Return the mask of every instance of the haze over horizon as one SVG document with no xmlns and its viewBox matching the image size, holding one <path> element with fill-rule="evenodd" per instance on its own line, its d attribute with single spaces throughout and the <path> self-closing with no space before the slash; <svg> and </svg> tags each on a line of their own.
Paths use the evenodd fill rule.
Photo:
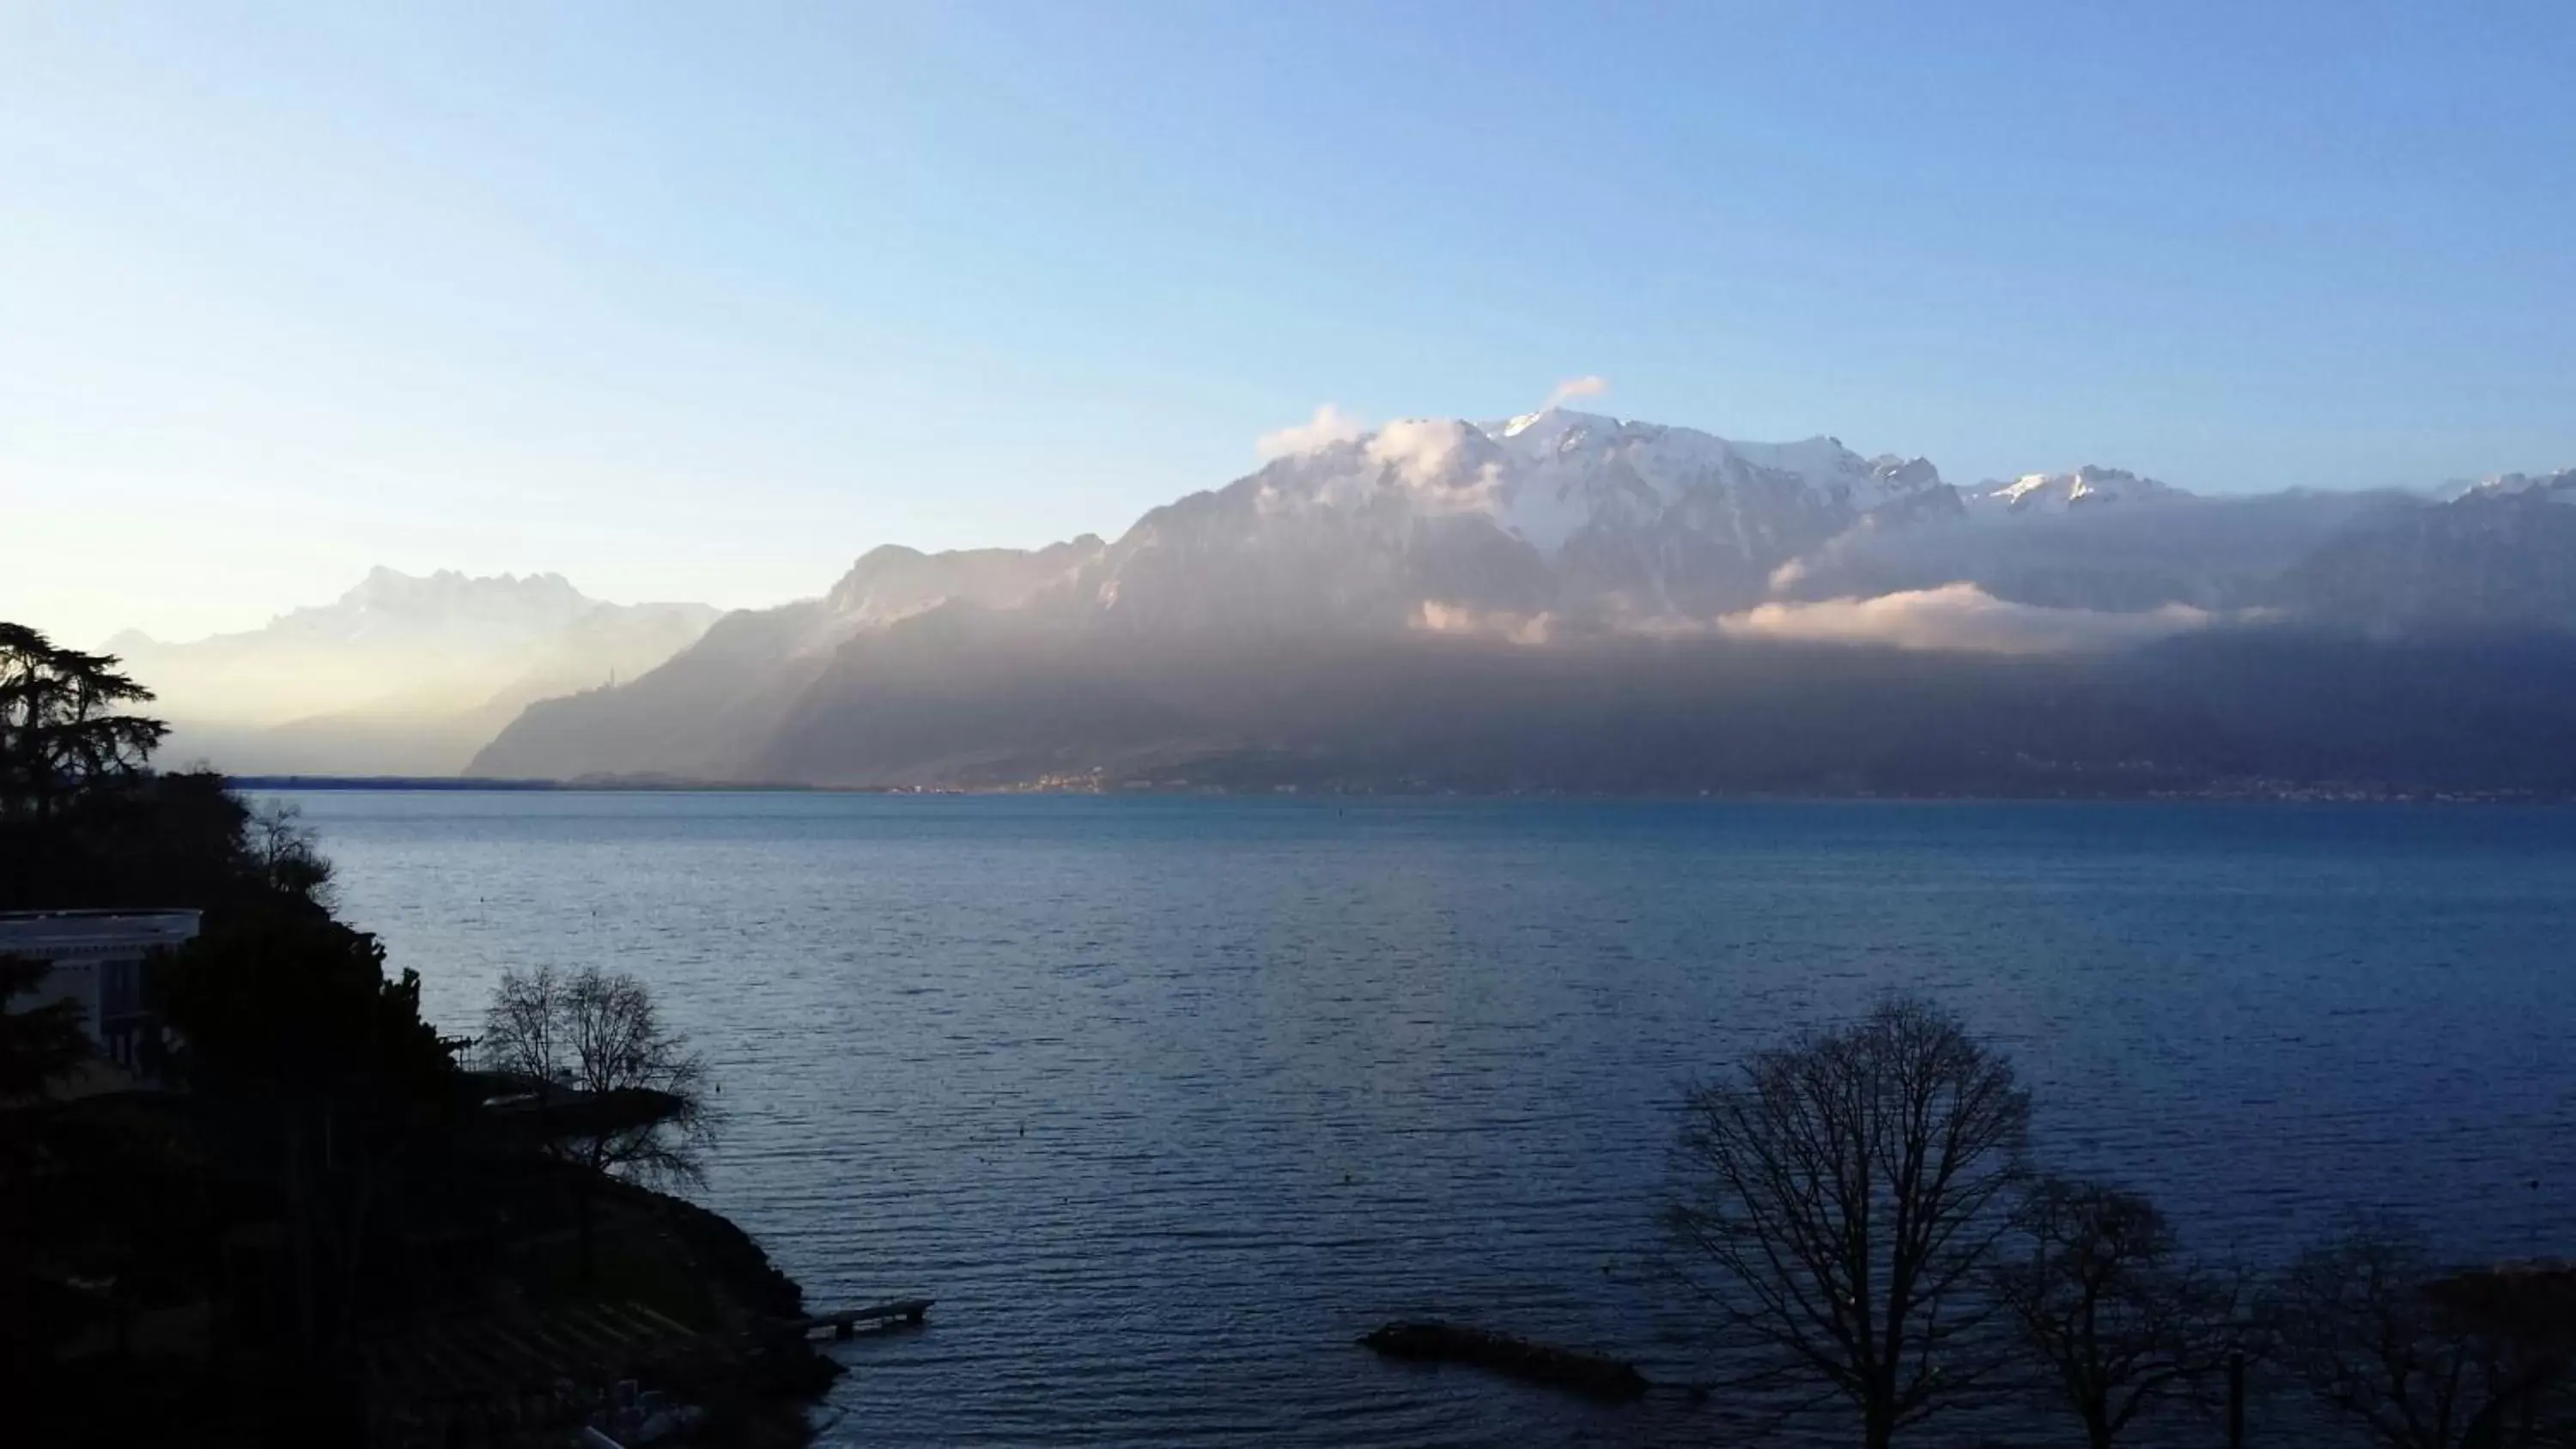
<svg viewBox="0 0 2576 1449">
<path fill-rule="evenodd" d="M 1604 12 L 1579 24 L 1538 6 L 1315 7 L 1280 13 L 992 4 L 710 18 L 680 8 L 236 13 L 34 5 L 0 10 L 0 511 L 14 558 L 0 612 L 87 644 L 128 628 L 189 640 L 336 598 L 369 570 L 562 573 L 593 598 L 765 606 L 820 593 L 871 545 L 1024 547 L 1122 528 L 1152 507 L 1250 472 L 1258 440 L 1317 418 L 1494 417 L 1530 409 L 1566 378 L 1607 378 L 1597 410 L 1760 441 L 1837 435 L 1861 453 L 1927 454 L 1956 483 L 2101 462 L 2212 495 L 2297 486 L 2403 486 L 2576 464 L 2576 337 L 2541 299 L 2576 295 L 2575 197 L 2535 156 L 2576 154 L 2576 114 L 2560 102 L 2576 16 L 2539 3 L 2455 14 L 2307 4 L 2111 15 L 2019 4 L 1937 17 L 1900 6 Z"/>
</svg>

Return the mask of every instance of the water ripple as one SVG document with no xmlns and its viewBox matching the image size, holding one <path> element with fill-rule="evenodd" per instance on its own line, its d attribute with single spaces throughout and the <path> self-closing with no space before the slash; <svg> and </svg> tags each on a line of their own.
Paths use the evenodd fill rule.
<svg viewBox="0 0 2576 1449">
<path fill-rule="evenodd" d="M 1473 1374 L 1380 1363 L 1350 1341 L 1385 1317 L 1438 1312 L 1631 1354 L 1657 1373 L 1691 1372 L 1633 1271 L 1677 1093 L 1755 1044 L 1899 986 L 1938 993 L 2013 1050 L 2038 1094 L 2043 1141 L 2058 1160 L 2150 1186 L 2203 1245 L 2274 1257 L 2356 1202 L 2434 1209 L 2464 1255 L 2568 1250 L 2557 1202 L 2576 1181 L 2576 972 L 2576 816 L 2546 812 L 2252 808 L 1515 804 L 883 799 L 790 796 L 325 793 L 298 797 L 340 867 L 346 910 L 425 976 L 432 1015 L 465 1028 L 503 967 L 602 964 L 646 976 L 720 1072 L 725 1128 L 710 1193 L 825 1304 L 925 1292 L 941 1300 L 926 1331 L 848 1345 L 829 1444 L 1635 1444 L 1728 1437 L 1674 1397 L 1598 1410 Z"/>
</svg>

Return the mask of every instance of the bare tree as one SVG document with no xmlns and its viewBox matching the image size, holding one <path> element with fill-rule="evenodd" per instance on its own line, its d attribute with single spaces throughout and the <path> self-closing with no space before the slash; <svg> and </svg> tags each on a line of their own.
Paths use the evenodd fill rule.
<svg viewBox="0 0 2576 1449">
<path fill-rule="evenodd" d="M 290 802 L 273 802 L 250 813 L 244 824 L 244 842 L 248 863 L 269 889 L 319 905 L 327 911 L 337 906 L 332 864 L 321 852 L 311 831 L 303 824 L 301 807 Z"/>
<path fill-rule="evenodd" d="M 2477 1313 L 2460 1311 L 2444 1299 L 2443 1286 L 2463 1280 L 2438 1272 L 2422 1231 L 2412 1223 L 2386 1216 L 2358 1216 L 2332 1239 L 2305 1252 L 2280 1279 L 2267 1312 L 2285 1364 L 2322 1406 L 2353 1421 L 2390 1449 L 2470 1449 L 2566 1442 L 2563 1424 L 2537 1422 L 2535 1410 L 2566 1369 L 2564 1343 L 2537 1351 L 2524 1335 L 2498 1330 Z"/>
<path fill-rule="evenodd" d="M 702 1178 L 702 1152 L 712 1133 L 706 1066 L 682 1035 L 665 1027 L 650 990 L 638 977 L 589 967 L 566 975 L 546 966 L 533 973 L 505 972 L 488 1008 L 478 1050 L 485 1067 L 602 1099 L 625 1097 L 651 1120 L 558 1140 L 558 1154 L 595 1172 L 658 1182 L 696 1182 Z"/>
<path fill-rule="evenodd" d="M 585 1274 L 593 1261 L 594 1190 L 600 1177 L 614 1176 L 667 1186 L 703 1181 L 703 1154 L 714 1128 L 705 1063 L 680 1034 L 665 1027 L 649 988 L 635 976 L 589 967 L 566 975 L 546 966 L 533 973 L 505 972 L 488 1008 L 477 1052 L 485 1068 L 525 1079 L 541 1093 L 566 1088 L 583 1096 L 564 1102 L 563 1129 L 547 1137 L 548 1152 L 575 1168 L 574 1197 Z"/>
<path fill-rule="evenodd" d="M 1672 1194 L 1664 1213 L 1671 1273 L 1716 1311 L 1724 1328 L 1759 1362 L 1754 1381 L 1817 1383 L 1816 1402 L 1840 1397 L 1860 1413 L 1867 1449 L 1885 1449 L 1899 1431 L 1935 1415 L 1991 1373 L 2001 1358 L 1989 1327 L 1997 1306 L 1986 1276 L 2008 1222 L 2009 1191 L 2022 1175 L 2030 1105 L 2007 1060 L 1972 1037 L 1955 1017 L 1923 1001 L 1895 998 L 1857 1023 L 1753 1056 L 1738 1081 L 1702 1086 L 1688 1095 L 1674 1156 Z"/>
<path fill-rule="evenodd" d="M 1993 1282 L 2024 1343 L 2082 1424 L 2091 1449 L 2107 1449 L 2138 1416 L 2166 1401 L 2198 1396 L 2224 1374 L 2229 1356 L 2246 1346 L 2241 1319 L 2245 1296 L 2239 1278 L 2199 1269 L 2183 1259 L 2168 1221 L 2145 1196 L 2095 1182 L 2046 1177 L 2027 1186 L 2013 1214 L 2018 1253 L 1998 1263 Z"/>
</svg>

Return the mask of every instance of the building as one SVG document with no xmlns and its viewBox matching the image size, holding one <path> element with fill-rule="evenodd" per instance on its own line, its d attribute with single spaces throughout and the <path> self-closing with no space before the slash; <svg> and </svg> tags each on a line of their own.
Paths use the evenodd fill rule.
<svg viewBox="0 0 2576 1449">
<path fill-rule="evenodd" d="M 32 992 L 10 999 L 7 1009 L 22 1010 L 69 998 L 80 1005 L 85 1026 L 105 1057 L 128 1069 L 136 1066 L 136 1049 L 149 1018 L 142 999 L 142 965 L 149 951 L 179 946 L 198 934 L 201 913 L 193 909 L 136 911 L 83 910 L 0 913 L 0 955 L 43 962 L 50 967 Z"/>
</svg>

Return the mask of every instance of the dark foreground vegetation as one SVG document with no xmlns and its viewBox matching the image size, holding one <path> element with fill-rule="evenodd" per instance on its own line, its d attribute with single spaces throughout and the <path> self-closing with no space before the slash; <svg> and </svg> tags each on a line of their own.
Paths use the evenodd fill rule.
<svg viewBox="0 0 2576 1449">
<path fill-rule="evenodd" d="M 1720 1402 L 1774 1419 L 1821 1409 L 1847 1415 L 1861 1444 L 1981 1442 L 1999 1424 L 2004 1442 L 2376 1444 L 2389 1449 L 2520 1449 L 2576 1443 L 2576 1270 L 2559 1264 L 2443 1265 L 2419 1225 L 2363 1215 L 2269 1275 L 2193 1257 L 2146 1196 L 2118 1185 L 2049 1175 L 2030 1158 L 2030 1103 L 2008 1060 L 1936 1006 L 1893 999 L 1859 1022 L 1754 1055 L 1736 1075 L 1690 1094 L 1674 1151 L 1663 1264 L 1727 1373 Z M 2246 1397 L 2268 1397 L 2265 1433 L 2238 1440 Z M 2064 1427 L 2047 1441 L 2021 1438 L 2036 1408 Z"/>
<path fill-rule="evenodd" d="M 416 974 L 388 975 L 380 944 L 332 915 L 329 870 L 289 819 L 257 816 L 215 776 L 151 770 L 163 727 L 131 711 L 150 697 L 103 657 L 57 648 L 34 631 L 0 623 L 0 911 L 185 907 L 203 912 L 198 937 L 148 966 L 144 994 L 154 1020 L 129 1067 L 102 1061 L 68 1003 L 0 1015 L 0 1442 L 38 1444 L 563 1444 L 586 1423 L 689 1418 L 715 1443 L 803 1442 L 802 1405 L 833 1373 L 793 1329 L 801 1294 L 737 1228 L 649 1186 L 690 1180 L 708 1131 L 702 1069 L 632 981 L 595 972 L 507 981 L 481 1044 L 441 1037 L 421 1016 Z M 0 1004 L 36 988 L 43 966 L 0 959 Z"/>
</svg>

